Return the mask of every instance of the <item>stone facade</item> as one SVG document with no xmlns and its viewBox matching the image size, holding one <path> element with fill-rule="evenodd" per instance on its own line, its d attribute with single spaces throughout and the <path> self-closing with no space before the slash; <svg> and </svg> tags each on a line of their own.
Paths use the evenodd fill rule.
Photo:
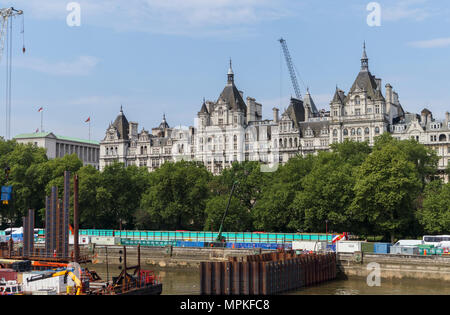
<svg viewBox="0 0 450 315">
<path fill-rule="evenodd" d="M 60 158 L 75 153 L 83 163 L 83 165 L 91 165 L 97 169 L 99 169 L 100 149 L 100 144 L 96 141 L 80 139 L 56 135 L 51 132 L 40 132 L 38 133 L 17 135 L 14 139 L 19 143 L 27 144 L 30 143 L 39 147 L 46 149 L 46 154 L 49 159 Z"/>
<path fill-rule="evenodd" d="M 299 154 L 313 154 L 323 150 L 330 150 L 330 144 L 347 140 L 366 141 L 373 146 L 375 137 L 389 131 L 397 139 L 407 139 L 412 138 L 436 150 L 440 157 L 439 168 L 442 172 L 447 166 L 450 159 L 450 116 L 447 112 L 444 120 L 434 120 L 431 111 L 424 109 L 420 115 L 405 112 L 400 103 L 398 95 L 389 83 L 385 85 L 383 95 L 382 80 L 371 74 L 365 47 L 364 47 L 360 70 L 352 86 L 347 94 L 337 87 L 330 103 L 330 111 L 322 110 L 318 111 L 309 90 L 302 100 L 291 98 L 289 107 L 279 116 L 280 110 L 273 107 L 273 118 L 262 120 L 262 105 L 251 97 L 244 98 L 244 93 L 236 87 L 231 62 L 229 68 L 226 85 L 216 101 L 204 101 L 195 119 L 195 127 L 170 128 L 164 116 L 160 125 L 149 132 L 144 129 L 139 133 L 137 123 L 127 121 L 122 109 L 114 122 L 109 125 L 104 139 L 100 144 L 100 170 L 114 161 L 122 162 L 126 165 L 145 166 L 151 171 L 159 167 L 166 161 L 191 160 L 201 161 L 213 174 L 218 174 L 225 168 L 230 167 L 233 161 L 262 161 L 262 171 L 274 171 L 279 164 L 285 163 L 291 158 Z"/>
</svg>

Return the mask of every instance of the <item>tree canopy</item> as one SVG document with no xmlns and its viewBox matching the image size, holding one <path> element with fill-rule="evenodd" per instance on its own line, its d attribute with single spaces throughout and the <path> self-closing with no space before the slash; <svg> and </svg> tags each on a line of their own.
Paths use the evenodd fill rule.
<svg viewBox="0 0 450 315">
<path fill-rule="evenodd" d="M 0 139 L 0 168 L 10 167 L 8 185 L 13 186 L 14 202 L 9 206 L 1 205 L 0 216 L 5 218 L 13 217 L 16 224 L 21 224 L 21 217 L 29 207 L 38 210 L 36 226 L 43 226 L 45 195 L 49 195 L 52 186 L 57 186 L 62 197 L 64 171 L 78 174 L 79 186 L 80 226 L 84 228 L 174 230 L 197 230 L 218 231 L 228 202 L 233 183 L 237 183 L 224 224 L 224 231 L 307 232 L 344 231 L 362 235 L 384 235 L 386 239 L 418 235 L 425 233 L 448 233 L 450 229 L 450 184 L 444 183 L 437 171 L 438 158 L 435 152 L 414 140 L 397 140 L 387 133 L 377 137 L 372 148 L 365 142 L 347 141 L 330 145 L 332 150 L 311 155 L 293 157 L 272 172 L 262 171 L 260 162 L 236 162 L 214 177 L 201 162 L 184 161 L 163 163 L 160 168 L 150 173 L 146 167 L 127 166 L 117 163 L 108 166 L 101 172 L 89 165 L 84 166 L 75 154 L 51 160 L 47 159 L 45 150 L 30 144 L 26 145 Z M 6 178 L 0 175 L 0 185 L 6 185 Z"/>
</svg>

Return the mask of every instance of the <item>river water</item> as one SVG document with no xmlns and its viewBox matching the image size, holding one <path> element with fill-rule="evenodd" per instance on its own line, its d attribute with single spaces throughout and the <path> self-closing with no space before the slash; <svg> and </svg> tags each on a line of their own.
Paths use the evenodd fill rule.
<svg viewBox="0 0 450 315">
<path fill-rule="evenodd" d="M 315 286 L 287 293 L 290 295 L 450 295 L 450 282 L 435 280 L 429 280 L 397 279 L 393 280 L 381 279 L 380 286 L 371 287 L 367 285 L 365 278 L 350 278 L 347 280 L 338 280 L 332 281 Z M 150 269 L 154 271 L 163 284 L 163 295 L 198 295 L 200 291 L 200 276 L 199 269 L 191 268 L 173 268 L 145 267 L 144 265 L 143 269 Z M 91 270 L 95 270 L 102 279 L 106 280 L 109 271 L 109 277 L 116 276 L 120 273 L 117 265 L 109 265 L 107 270 L 106 265 L 100 264 L 91 265 L 85 265 Z"/>
</svg>

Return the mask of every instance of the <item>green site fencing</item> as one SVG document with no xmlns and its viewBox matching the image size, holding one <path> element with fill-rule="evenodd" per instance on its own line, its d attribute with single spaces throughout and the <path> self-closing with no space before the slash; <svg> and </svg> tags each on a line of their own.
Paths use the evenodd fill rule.
<svg viewBox="0 0 450 315">
<path fill-rule="evenodd" d="M 219 232 L 187 231 L 130 231 L 108 230 L 94 230 L 80 230 L 80 235 L 89 236 L 113 236 L 126 239 L 164 241 L 184 241 L 207 242 L 214 242 Z M 303 240 L 320 241 L 331 241 L 336 234 L 304 233 L 272 233 L 238 232 L 225 232 L 221 234 L 226 238 L 228 242 L 274 243 L 283 243 L 295 241 L 305 241 Z"/>
<path fill-rule="evenodd" d="M 142 240 L 128 239 L 124 239 L 120 238 L 120 244 L 126 246 L 136 246 L 140 244 L 141 246 L 158 247 L 164 247 L 170 245 L 174 246 L 176 245 L 176 241 L 160 241 Z"/>
</svg>

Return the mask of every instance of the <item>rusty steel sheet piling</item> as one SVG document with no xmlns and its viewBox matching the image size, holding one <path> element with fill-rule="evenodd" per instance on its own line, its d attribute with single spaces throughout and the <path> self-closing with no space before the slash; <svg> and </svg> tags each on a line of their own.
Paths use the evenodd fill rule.
<svg viewBox="0 0 450 315">
<path fill-rule="evenodd" d="M 331 280 L 336 279 L 336 260 L 335 253 L 305 254 L 296 255 L 295 251 L 279 251 L 277 252 L 246 256 L 242 258 L 231 257 L 225 262 L 202 262 L 200 265 L 200 294 L 205 295 L 270 295 L 298 289 Z"/>
</svg>

